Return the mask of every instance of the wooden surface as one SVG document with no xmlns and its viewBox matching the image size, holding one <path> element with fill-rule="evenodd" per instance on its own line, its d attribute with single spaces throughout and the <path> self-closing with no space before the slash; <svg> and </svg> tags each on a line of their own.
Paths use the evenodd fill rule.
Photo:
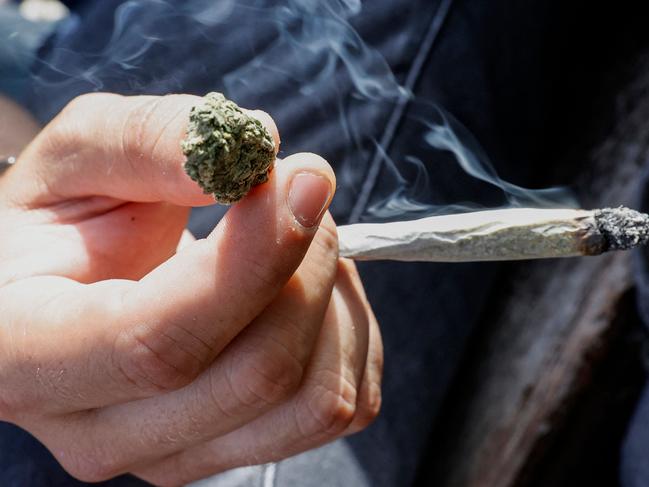
<svg viewBox="0 0 649 487">
<path fill-rule="evenodd" d="M 454 414 L 456 421 L 447 430 L 452 433 L 439 438 L 444 443 L 437 448 L 442 454 L 433 485 L 448 487 L 508 487 L 524 485 L 522 474 L 533 475 L 534 461 L 540 445 L 558 429 L 577 398 L 590 384 L 590 371 L 597 364 L 612 329 L 617 307 L 622 297 L 632 286 L 632 257 L 630 253 L 613 253 L 601 257 L 520 264 L 507 284 L 512 294 L 494 314 L 489 332 L 472 362 L 471 375 L 462 377 L 463 399 Z M 640 73 L 617 100 L 616 124 L 593 155 L 579 186 L 586 207 L 632 205 L 638 189 L 640 174 L 649 160 L 649 68 L 649 63 L 644 63 L 645 68 L 639 68 Z"/>
</svg>

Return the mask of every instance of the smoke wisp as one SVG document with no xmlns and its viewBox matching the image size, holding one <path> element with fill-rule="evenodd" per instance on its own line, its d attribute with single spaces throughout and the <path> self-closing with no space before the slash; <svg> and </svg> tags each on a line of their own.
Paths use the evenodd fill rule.
<svg viewBox="0 0 649 487">
<path fill-rule="evenodd" d="M 71 97 L 84 92 L 108 90 L 128 94 L 160 94 L 182 91 L 202 93 L 208 85 L 245 106 L 264 108 L 277 119 L 286 151 L 322 151 L 335 165 L 340 185 L 338 199 L 341 208 L 354 206 L 364 185 L 372 160 L 380 160 L 380 186 L 363 206 L 360 220 L 387 221 L 477 209 L 487 206 L 526 206 L 543 207 L 576 206 L 565 189 L 529 190 L 502 180 L 473 136 L 450 114 L 432 100 L 417 99 L 408 85 L 412 73 L 400 71 L 398 53 L 408 49 L 417 54 L 402 36 L 391 38 L 384 28 L 386 39 L 371 38 L 373 30 L 364 17 L 369 14 L 374 22 L 410 22 L 422 17 L 422 4 L 397 15 L 357 0 L 188 0 L 180 3 L 163 0 L 106 1 L 118 7 L 107 31 L 98 30 L 94 41 L 86 44 L 75 35 L 80 18 L 72 16 L 58 29 L 57 39 L 34 60 L 33 95 L 45 101 L 36 108 L 43 120 L 55 114 Z M 436 173 L 450 170 L 449 161 L 474 181 L 498 189 L 503 201 L 481 201 L 475 192 L 460 195 L 448 193 Z M 408 107 L 399 123 L 409 123 L 408 136 L 417 150 L 396 152 L 380 137 L 398 103 Z M 435 11 L 430 7 L 430 21 L 435 22 Z M 67 94 L 58 98 L 47 95 L 53 92 Z M 85 18 L 84 23 L 99 19 Z"/>
</svg>

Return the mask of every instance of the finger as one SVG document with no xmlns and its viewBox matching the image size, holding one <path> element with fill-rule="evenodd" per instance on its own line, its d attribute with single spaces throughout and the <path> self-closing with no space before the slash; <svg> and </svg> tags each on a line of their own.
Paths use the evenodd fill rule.
<svg viewBox="0 0 649 487">
<path fill-rule="evenodd" d="M 347 275 L 337 280 L 334 296 L 312 361 L 306 374 L 303 387 L 291 401 L 272 410 L 260 418 L 233 432 L 204 444 L 186 450 L 140 469 L 135 470 L 135 474 L 148 481 L 161 485 L 178 485 L 246 464 L 259 464 L 278 460 L 318 446 L 347 433 L 360 409 L 367 409 L 357 401 L 363 399 L 361 381 L 367 367 L 370 317 L 365 302 L 357 293 L 353 280 Z"/>
<path fill-rule="evenodd" d="M 20 157 L 12 176 L 33 182 L 21 185 L 21 193 L 11 199 L 41 206 L 51 205 L 62 200 L 97 195 L 101 195 L 128 201 L 151 202 L 165 201 L 182 206 L 194 206 L 214 204 L 213 197 L 204 194 L 199 186 L 186 175 L 183 166 L 185 159 L 181 149 L 181 142 L 185 136 L 191 108 L 201 102 L 201 98 L 188 95 L 147 96 L 127 97 L 110 94 L 88 94 L 75 99 L 46 127 Z M 247 112 L 261 121 L 273 136 L 278 148 L 279 140 L 277 129 L 270 116 L 258 111 Z"/>
<path fill-rule="evenodd" d="M 362 282 L 354 264 L 348 260 L 354 270 L 350 272 L 354 287 L 364 303 L 369 322 L 368 331 L 368 357 L 358 394 L 356 414 L 345 434 L 352 434 L 367 428 L 377 417 L 381 408 L 382 396 L 381 387 L 383 374 L 384 352 L 381 333 L 377 319 L 366 296 Z"/>
<path fill-rule="evenodd" d="M 273 303 L 231 343 L 206 372 L 193 383 L 178 391 L 145 400 L 132 402 L 76 416 L 72 427 L 67 423 L 63 431 L 49 431 L 48 434 L 81 450 L 87 450 L 97 443 L 111 445 L 102 455 L 111 465 L 104 465 L 101 477 L 109 477 L 136 462 L 149 461 L 222 435 L 240 427 L 277 405 L 287 401 L 295 392 L 299 386 L 321 328 L 331 295 L 337 268 L 337 242 L 333 221 L 329 217 L 319 231 L 304 262 Z M 84 431 L 82 437 L 68 437 L 70 432 Z"/>
<path fill-rule="evenodd" d="M 0 344 L 22 351 L 22 356 L 0 354 L 0 386 L 22 389 L 21 397 L 31 400 L 31 407 L 82 409 L 147 397 L 182 387 L 194 380 L 232 339 L 273 301 L 300 264 L 316 231 L 322 211 L 331 200 L 334 177 L 328 165 L 316 156 L 304 154 L 289 158 L 274 171 L 268 184 L 258 188 L 230 210 L 208 238 L 194 242 L 140 281 L 108 281 L 86 286 L 74 286 L 61 292 L 48 291 L 52 281 L 44 278 L 19 281 L 0 291 L 0 307 L 3 317 L 13 317 L 0 340 Z M 31 378 L 36 373 L 57 375 L 62 364 L 66 364 L 66 373 L 56 380 L 59 389 L 75 391 L 73 397 L 57 394 L 57 388 L 38 387 Z M 35 292 L 52 298 L 44 305 L 34 310 L 28 301 Z"/>
</svg>

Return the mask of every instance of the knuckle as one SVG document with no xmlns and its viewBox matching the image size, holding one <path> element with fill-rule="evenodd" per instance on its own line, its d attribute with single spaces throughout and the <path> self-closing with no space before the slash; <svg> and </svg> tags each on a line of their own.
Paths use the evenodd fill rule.
<svg viewBox="0 0 649 487">
<path fill-rule="evenodd" d="M 354 419 L 354 423 L 358 426 L 359 429 L 364 429 L 373 423 L 380 413 L 382 402 L 382 394 L 380 385 L 376 382 L 372 382 L 367 385 L 366 395 L 359 403 L 356 416 Z"/>
<path fill-rule="evenodd" d="M 97 110 L 100 106 L 105 105 L 114 104 L 115 100 L 123 98 L 119 95 L 104 93 L 86 93 L 78 96 L 71 100 L 61 111 L 48 128 L 48 132 L 55 132 L 60 129 L 63 133 L 67 133 L 70 129 L 79 125 L 86 121 L 89 110 Z"/>
<path fill-rule="evenodd" d="M 303 374 L 303 365 L 286 347 L 275 341 L 264 339 L 259 343 L 251 344 L 252 349 L 247 352 L 237 354 L 236 361 L 231 369 L 229 381 L 233 393 L 240 403 L 255 408 L 265 408 L 283 402 L 294 394 L 299 387 Z"/>
<path fill-rule="evenodd" d="M 130 109 L 126 117 L 123 129 L 124 129 L 124 136 L 131 136 L 134 138 L 126 140 L 133 143 L 128 145 L 129 148 L 137 146 L 144 142 L 142 135 L 150 117 L 156 106 L 161 102 L 162 98 L 157 97 L 148 99 Z"/>
<path fill-rule="evenodd" d="M 125 380 L 144 392 L 153 393 L 175 390 L 185 386 L 193 381 L 199 375 L 201 368 L 200 360 L 192 354 L 183 351 L 173 341 L 161 336 L 156 336 L 152 333 L 141 333 L 135 332 L 123 333 L 119 335 L 115 346 L 116 366 Z"/>
<path fill-rule="evenodd" d="M 13 399 L 6 396 L 0 398 L 0 421 L 11 421 L 14 417 L 15 412 L 20 410 L 15 407 L 15 403 Z"/>
<path fill-rule="evenodd" d="M 0 419 L 6 421 L 13 421 L 21 416 L 29 414 L 39 410 L 42 405 L 40 401 L 35 401 L 33 396 L 25 393 L 20 387 L 11 387 L 6 389 L 0 398 Z M 10 381 L 3 381 L 4 384 L 8 384 Z"/>
<path fill-rule="evenodd" d="M 188 110 L 193 102 L 183 95 L 168 95 L 164 96 L 147 97 L 129 109 L 122 130 L 122 147 L 125 159 L 131 162 L 135 169 L 139 166 L 136 162 L 143 158 L 155 159 L 157 155 L 159 144 L 163 141 L 165 133 L 181 113 Z"/>
<path fill-rule="evenodd" d="M 42 399 L 45 395 L 34 393 L 22 393 L 14 391 L 0 398 L 0 421 L 17 422 L 22 418 L 38 415 L 42 414 L 45 407 L 50 407 L 55 403 L 56 398 L 49 396 L 46 406 Z M 48 391 L 47 394 L 52 391 Z"/>
<path fill-rule="evenodd" d="M 65 107 L 61 111 L 57 119 L 66 119 L 69 117 L 74 116 L 78 113 L 82 113 L 87 108 L 96 104 L 100 98 L 109 95 L 97 93 L 87 93 L 78 96 L 69 101 Z"/>
<path fill-rule="evenodd" d="M 148 142 L 149 138 L 145 136 L 148 130 L 149 121 L 153 112 L 163 99 L 157 97 L 148 99 L 129 110 L 122 128 L 122 152 L 125 160 L 131 163 L 132 170 L 136 175 L 140 166 L 137 161 L 153 151 Z"/>
<path fill-rule="evenodd" d="M 339 436 L 350 426 L 356 415 L 356 400 L 357 392 L 353 384 L 337 373 L 337 380 L 315 386 L 311 394 L 307 398 L 302 410 L 301 416 L 298 420 L 302 434 L 306 437 L 322 435 L 332 438 Z"/>
<path fill-rule="evenodd" d="M 114 103 L 113 99 L 121 98 L 121 96 L 112 94 L 102 93 L 88 93 L 76 97 L 69 102 L 46 128 L 41 135 L 45 138 L 42 145 L 45 150 L 56 155 L 59 158 L 64 158 L 71 152 L 78 151 L 80 134 L 85 134 L 85 130 L 78 131 L 79 126 L 86 122 L 88 110 L 96 111 L 98 106 L 109 102 Z"/>
<path fill-rule="evenodd" d="M 343 274 L 352 282 L 361 283 L 360 278 L 356 265 L 354 261 L 349 259 L 340 259 L 338 263 L 338 273 Z M 369 306 L 369 303 L 365 300 L 363 300 L 364 305 Z"/>
<path fill-rule="evenodd" d="M 103 453 L 82 451 L 78 448 L 55 453 L 55 457 L 64 470 L 73 477 L 83 482 L 92 483 L 100 482 L 108 480 L 120 473 L 120 469 L 116 462 L 104 452 Z"/>
</svg>

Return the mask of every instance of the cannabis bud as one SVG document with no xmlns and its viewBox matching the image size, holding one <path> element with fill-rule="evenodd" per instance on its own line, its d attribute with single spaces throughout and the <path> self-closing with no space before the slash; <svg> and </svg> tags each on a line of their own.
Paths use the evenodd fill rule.
<svg viewBox="0 0 649 487">
<path fill-rule="evenodd" d="M 267 181 L 275 158 L 274 143 L 272 136 L 260 121 L 246 114 L 233 102 L 225 98 L 222 94 L 213 92 L 206 95 L 201 104 L 192 108 L 186 137 L 182 143 L 182 151 L 187 158 L 184 168 L 191 179 L 197 182 L 206 194 L 213 194 L 218 203 L 230 204 L 242 199 L 253 186 Z"/>
</svg>

